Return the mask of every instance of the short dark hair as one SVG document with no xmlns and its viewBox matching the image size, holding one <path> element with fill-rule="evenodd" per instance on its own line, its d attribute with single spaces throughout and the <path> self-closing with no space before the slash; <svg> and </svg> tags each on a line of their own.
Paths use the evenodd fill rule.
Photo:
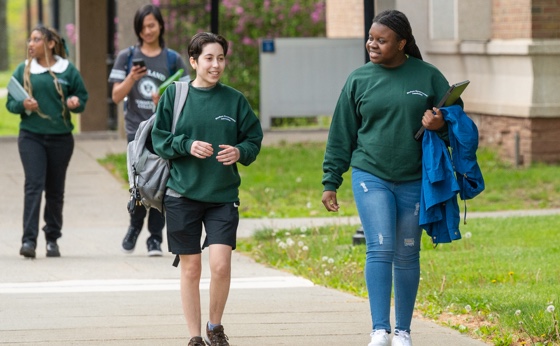
<svg viewBox="0 0 560 346">
<path fill-rule="evenodd" d="M 388 10 L 380 12 L 373 20 L 373 23 L 378 23 L 386 26 L 396 33 L 399 40 L 406 39 L 406 44 L 404 48 L 405 53 L 422 60 L 422 56 L 412 33 L 412 29 L 409 21 L 405 14 L 396 10 Z"/>
<path fill-rule="evenodd" d="M 139 9 L 137 11 L 134 18 L 134 30 L 141 46 L 143 41 L 139 34 L 142 32 L 143 26 L 143 22 L 145 17 L 151 14 L 153 15 L 160 26 L 160 34 L 158 38 L 160 47 L 165 47 L 165 42 L 163 37 L 165 32 L 165 27 L 163 18 L 160 10 L 157 6 L 151 4 L 145 5 Z"/>
<path fill-rule="evenodd" d="M 196 34 L 192 37 L 188 47 L 188 55 L 197 61 L 205 45 L 209 43 L 217 43 L 221 45 L 223 49 L 224 53 L 224 58 L 227 54 L 229 45 L 227 40 L 223 36 L 208 32 L 201 32 Z"/>
</svg>

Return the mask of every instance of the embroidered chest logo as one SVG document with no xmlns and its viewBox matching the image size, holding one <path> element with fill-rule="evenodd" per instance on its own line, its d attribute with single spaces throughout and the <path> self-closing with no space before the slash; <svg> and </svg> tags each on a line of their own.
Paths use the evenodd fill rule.
<svg viewBox="0 0 560 346">
<path fill-rule="evenodd" d="M 428 96 L 427 94 L 419 90 L 412 90 L 405 93 L 408 95 L 415 95 L 425 97 L 427 98 Z"/>
<path fill-rule="evenodd" d="M 226 115 L 220 115 L 215 118 L 215 120 L 223 120 L 232 122 L 236 122 L 236 120 Z"/>
<path fill-rule="evenodd" d="M 57 78 L 59 84 L 68 85 L 69 85 L 68 81 L 65 79 L 61 78 Z"/>
</svg>

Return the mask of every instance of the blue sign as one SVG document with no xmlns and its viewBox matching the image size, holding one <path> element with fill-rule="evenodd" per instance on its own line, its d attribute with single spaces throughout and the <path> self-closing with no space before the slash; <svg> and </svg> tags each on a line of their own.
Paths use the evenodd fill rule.
<svg viewBox="0 0 560 346">
<path fill-rule="evenodd" d="M 273 39 L 263 39 L 261 44 L 261 48 L 263 53 L 273 53 L 275 52 L 275 48 L 274 41 Z"/>
</svg>

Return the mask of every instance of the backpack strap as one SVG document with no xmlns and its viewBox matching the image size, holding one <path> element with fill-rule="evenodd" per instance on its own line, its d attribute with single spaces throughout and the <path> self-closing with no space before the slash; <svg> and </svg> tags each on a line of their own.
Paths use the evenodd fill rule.
<svg viewBox="0 0 560 346">
<path fill-rule="evenodd" d="M 183 108 L 187 98 L 189 87 L 189 82 L 183 82 L 175 81 L 176 90 L 174 104 L 173 116 L 172 131 L 170 132 L 174 133 L 175 131 L 176 124 L 182 109 Z M 177 267 L 180 261 L 179 255 L 176 255 L 172 265 L 175 267 Z"/>
<path fill-rule="evenodd" d="M 179 116 L 182 109 L 183 108 L 187 98 L 189 87 L 189 82 L 180 82 L 176 81 L 175 84 L 176 88 L 174 104 L 173 116 L 173 120 L 171 132 L 174 133 Z"/>
<path fill-rule="evenodd" d="M 129 45 L 127 59 L 127 64 L 125 67 L 125 76 L 129 74 L 128 73 L 131 69 L 132 65 L 133 55 L 135 47 L 134 45 L 130 46 Z"/>
<path fill-rule="evenodd" d="M 167 56 L 167 63 L 170 73 L 171 76 L 175 74 L 177 71 L 177 61 L 179 54 L 175 51 L 173 49 L 167 48 L 163 48 L 166 50 Z"/>
</svg>

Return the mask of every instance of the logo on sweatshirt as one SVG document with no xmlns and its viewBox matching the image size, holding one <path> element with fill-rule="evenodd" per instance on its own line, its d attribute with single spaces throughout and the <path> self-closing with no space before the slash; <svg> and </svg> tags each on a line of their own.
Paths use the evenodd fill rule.
<svg viewBox="0 0 560 346">
<path fill-rule="evenodd" d="M 215 118 L 215 120 L 223 120 L 232 122 L 236 122 L 236 120 L 226 115 L 220 115 Z"/>
<path fill-rule="evenodd" d="M 419 90 L 412 90 L 407 92 L 407 95 L 415 95 L 425 97 L 427 98 L 428 96 L 427 94 Z"/>
<path fill-rule="evenodd" d="M 65 85 L 69 85 L 71 83 L 67 83 L 69 82 L 65 79 L 58 77 L 57 80 L 59 84 Z"/>
</svg>

